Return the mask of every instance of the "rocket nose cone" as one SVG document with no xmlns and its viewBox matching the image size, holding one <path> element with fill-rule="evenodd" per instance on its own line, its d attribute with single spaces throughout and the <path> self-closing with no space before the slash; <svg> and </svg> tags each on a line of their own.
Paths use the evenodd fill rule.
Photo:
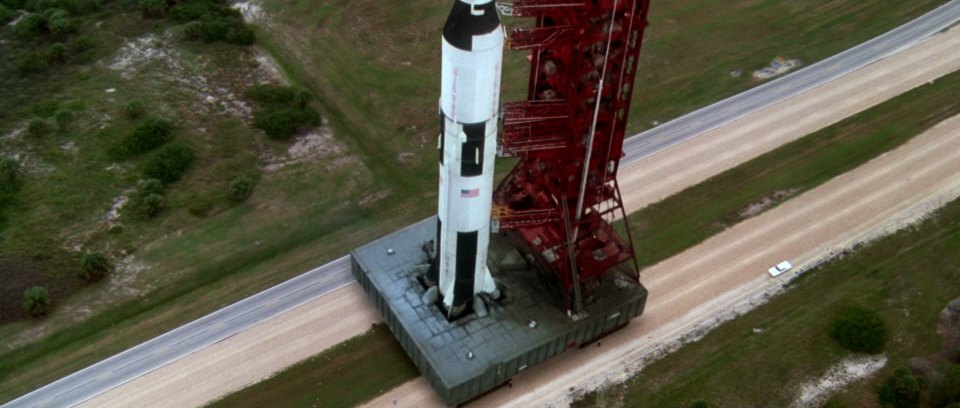
<svg viewBox="0 0 960 408">
<path fill-rule="evenodd" d="M 462 50 L 471 51 L 472 45 L 472 37 L 490 33 L 499 28 L 500 20 L 496 8 L 495 2 L 491 0 L 482 0 L 470 1 L 458 0 L 454 3 L 443 30 L 443 37 L 450 44 Z"/>
</svg>

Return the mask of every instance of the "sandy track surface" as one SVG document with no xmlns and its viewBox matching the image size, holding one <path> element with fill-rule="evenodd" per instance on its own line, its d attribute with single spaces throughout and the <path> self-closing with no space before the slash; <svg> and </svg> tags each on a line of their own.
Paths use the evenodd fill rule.
<svg viewBox="0 0 960 408">
<path fill-rule="evenodd" d="M 908 225 L 960 195 L 960 116 L 940 124 L 907 144 L 755 218 L 745 221 L 697 246 L 646 270 L 642 279 L 651 292 L 645 313 L 624 329 L 605 339 L 600 347 L 591 347 L 562 355 L 517 376 L 512 388 L 499 390 L 473 403 L 471 407 L 563 405 L 572 390 L 591 389 L 610 381 L 620 381 L 645 364 L 688 340 L 701 336 L 712 327 L 759 304 L 780 290 L 788 278 L 841 250 Z M 407 407 L 434 406 L 442 403 L 422 377 L 396 388 L 368 405 L 375 406 L 399 405 Z M 794 274 L 775 279 L 768 276 L 765 269 L 784 259 L 790 259 L 798 266 Z"/>
<path fill-rule="evenodd" d="M 782 230 L 770 229 L 757 241 L 744 236 L 733 240 L 747 247 L 727 248 L 732 233 L 747 225 L 759 228 L 776 213 L 785 218 L 788 210 L 807 215 L 814 214 L 794 204 L 805 197 L 820 197 L 824 188 L 818 188 L 645 272 L 644 279 L 652 293 L 646 314 L 625 330 L 604 341 L 604 347 L 561 356 L 529 370 L 514 381 L 521 386 L 499 391 L 477 402 L 479 406 L 513 404 L 521 406 L 564 400 L 568 388 L 592 388 L 606 377 L 613 379 L 625 378 L 627 372 L 643 365 L 639 363 L 655 356 L 707 319 L 716 320 L 717 310 L 742 303 L 734 288 L 749 287 L 752 291 L 770 285 L 763 274 L 768 264 L 787 257 L 808 263 L 823 251 L 812 245 L 843 233 L 846 241 L 865 232 L 860 229 L 884 220 L 876 217 L 856 225 L 822 223 L 824 212 L 798 224 L 827 226 L 804 235 L 791 234 L 791 241 L 772 246 L 768 233 Z M 879 102 L 960 67 L 960 55 L 949 51 L 958 49 L 960 30 L 954 30 L 837 81 L 700 136 L 695 143 L 686 143 L 622 169 L 622 184 L 628 209 L 635 210 L 784 143 L 814 131 Z M 379 318 L 357 284 L 347 286 L 85 402 L 83 406 L 131 406 L 176 407 L 200 405 L 258 380 L 362 332 Z M 441 404 L 422 377 L 397 388 L 370 403 L 375 406 L 392 406 L 393 399 L 403 406 L 429 406 Z M 705 271 L 689 269 L 694 251 L 710 251 L 715 254 L 745 253 L 753 255 L 748 259 L 713 261 L 712 270 L 725 270 L 703 279 Z M 901 206 L 917 202 L 923 197 L 890 192 L 882 197 L 900 201 Z M 698 307 L 701 312 L 676 315 L 674 311 Z M 847 212 L 878 214 L 858 207 Z M 883 76 L 886 71 L 899 69 L 899 75 Z M 753 246 L 759 241 L 765 250 L 755 252 Z M 960 152 L 957 147 L 932 153 Z M 845 206 L 834 201 L 831 212 Z M 946 180 L 942 178 L 927 182 L 930 186 Z M 914 142 L 897 151 L 914 148 Z M 653 348 L 647 355 L 636 353 Z M 848 213 L 840 221 L 854 218 Z M 865 201 L 858 198 L 850 204 Z"/>
</svg>

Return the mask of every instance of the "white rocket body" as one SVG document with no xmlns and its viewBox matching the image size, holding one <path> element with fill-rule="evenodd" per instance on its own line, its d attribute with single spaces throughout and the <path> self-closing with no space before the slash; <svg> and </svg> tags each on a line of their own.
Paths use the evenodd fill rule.
<svg viewBox="0 0 960 408">
<path fill-rule="evenodd" d="M 441 124 L 438 144 L 440 159 L 437 254 L 439 265 L 438 290 L 449 315 L 457 315 L 476 294 L 489 293 L 499 297 L 496 286 L 487 265 L 499 104 L 500 84 L 504 39 L 494 0 L 456 0 L 444 28 L 442 46 L 442 66 L 440 108 Z"/>
</svg>

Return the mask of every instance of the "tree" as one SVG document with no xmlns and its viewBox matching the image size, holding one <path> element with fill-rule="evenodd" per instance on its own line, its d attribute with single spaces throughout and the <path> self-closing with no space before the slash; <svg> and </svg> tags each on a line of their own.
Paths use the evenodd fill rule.
<svg viewBox="0 0 960 408">
<path fill-rule="evenodd" d="M 148 118 L 138 125 L 131 134 L 124 138 L 122 142 L 122 151 L 128 155 L 134 155 L 144 153 L 159 147 L 169 141 L 173 136 L 174 126 L 170 121 L 160 118 Z"/>
<path fill-rule="evenodd" d="M 231 182 L 229 186 L 229 195 L 232 201 L 241 202 L 247 199 L 253 191 L 254 181 L 252 178 L 245 176 L 236 176 Z"/>
<path fill-rule="evenodd" d="M 15 11 L 11 10 L 4 5 L 0 4 L 0 26 L 4 25 L 15 18 L 17 14 Z"/>
<path fill-rule="evenodd" d="M 99 252 L 93 252 L 84 255 L 81 260 L 80 278 L 89 282 L 95 282 L 105 277 L 108 273 L 111 267 L 110 263 L 106 256 Z"/>
<path fill-rule="evenodd" d="M 835 317 L 830 326 L 830 334 L 842 347 L 855 352 L 877 353 L 883 350 L 888 336 L 888 331 L 885 323 L 879 314 L 872 310 L 857 306 L 845 308 Z"/>
<path fill-rule="evenodd" d="M 911 373 L 908 368 L 897 368 L 891 376 L 886 379 L 878 392 L 878 396 L 882 406 L 885 408 L 915 408 L 919 406 L 920 392 L 920 386 L 919 382 Z"/>
<path fill-rule="evenodd" d="M 33 287 L 28 289 L 24 293 L 24 297 L 23 306 L 24 310 L 32 316 L 35 317 L 43 316 L 49 312 L 51 301 L 50 295 L 46 289 L 42 287 Z"/>
</svg>

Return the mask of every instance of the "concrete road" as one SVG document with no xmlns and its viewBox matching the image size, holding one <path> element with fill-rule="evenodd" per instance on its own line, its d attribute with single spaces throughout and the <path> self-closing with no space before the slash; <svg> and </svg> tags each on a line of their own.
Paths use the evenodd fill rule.
<svg viewBox="0 0 960 408">
<path fill-rule="evenodd" d="M 52 383 L 4 405 L 10 407 L 73 406 L 185 356 L 223 340 L 271 318 L 331 292 L 352 282 L 349 272 L 349 257 L 345 256 L 243 300 Z M 938 9 L 884 35 L 822 62 L 685 116 L 628 139 L 625 143 L 627 155 L 623 163 L 628 164 L 689 140 L 698 135 L 798 94 L 803 91 L 837 78 L 910 46 L 960 20 L 960 0 L 955 0 Z"/>
</svg>

